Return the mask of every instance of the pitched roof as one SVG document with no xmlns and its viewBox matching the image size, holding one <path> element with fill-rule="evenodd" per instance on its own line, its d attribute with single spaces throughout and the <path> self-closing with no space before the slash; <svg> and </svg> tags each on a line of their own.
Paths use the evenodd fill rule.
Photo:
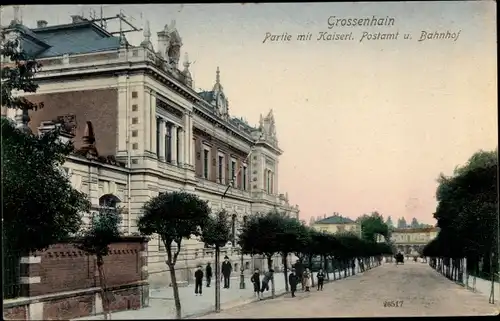
<svg viewBox="0 0 500 321">
<path fill-rule="evenodd" d="M 120 38 L 112 35 L 91 21 L 82 21 L 82 22 L 31 29 L 21 24 L 14 24 L 9 27 L 22 31 L 22 33 L 41 43 L 42 47 L 37 48 L 32 54 L 36 54 L 36 58 L 44 58 L 64 55 L 65 54 L 81 54 L 120 49 Z"/>
<path fill-rule="evenodd" d="M 314 223 L 315 224 L 351 224 L 355 223 L 354 221 L 348 218 L 337 215 L 333 215 L 333 216 L 328 217 Z"/>
</svg>

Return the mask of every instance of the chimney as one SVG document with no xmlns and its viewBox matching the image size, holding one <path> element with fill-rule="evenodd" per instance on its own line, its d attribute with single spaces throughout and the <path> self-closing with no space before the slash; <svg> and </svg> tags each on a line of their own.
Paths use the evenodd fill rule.
<svg viewBox="0 0 500 321">
<path fill-rule="evenodd" d="M 72 23 L 79 23 L 84 21 L 87 19 L 85 19 L 80 15 L 73 15 L 71 16 L 72 20 Z"/>
<path fill-rule="evenodd" d="M 48 23 L 47 21 L 43 20 L 38 20 L 37 23 L 37 28 L 42 28 L 47 27 Z"/>
<path fill-rule="evenodd" d="M 44 134 L 53 130 L 55 130 L 56 126 L 54 122 L 52 121 L 42 121 L 39 127 L 38 128 L 38 132 L 40 135 Z"/>
<path fill-rule="evenodd" d="M 39 135 L 42 135 L 48 132 L 58 129 L 60 129 L 59 138 L 59 140 L 63 143 L 67 143 L 71 141 L 74 137 L 74 135 L 63 128 L 62 124 L 54 122 L 55 121 L 42 121 L 40 126 L 38 128 Z"/>
</svg>

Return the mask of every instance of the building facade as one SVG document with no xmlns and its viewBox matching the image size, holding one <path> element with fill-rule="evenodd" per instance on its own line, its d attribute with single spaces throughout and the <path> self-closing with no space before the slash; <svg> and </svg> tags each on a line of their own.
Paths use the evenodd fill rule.
<svg viewBox="0 0 500 321">
<path fill-rule="evenodd" d="M 312 224 L 312 228 L 318 231 L 323 232 L 331 233 L 336 234 L 334 233 L 350 232 L 359 235 L 360 231 L 360 225 L 354 221 L 348 218 L 338 215 L 335 215 L 316 221 Z"/>
<path fill-rule="evenodd" d="M 279 158 L 283 152 L 279 147 L 273 110 L 267 110 L 257 126 L 252 126 L 242 119 L 230 116 L 229 101 L 223 90 L 221 70 L 214 68 L 214 84 L 210 91 L 195 92 L 187 58 L 180 67 L 182 39 L 173 21 L 158 32 L 158 45 L 153 46 L 148 24 L 144 29 L 144 39 L 139 46 L 130 45 L 123 35 L 115 36 L 96 23 L 74 15 L 70 24 L 48 26 L 46 21 L 38 21 L 37 28 L 28 28 L 15 18 L 3 31 L 7 39 L 19 39 L 21 49 L 33 56 L 44 65 L 36 77 L 40 88 L 33 94 L 24 94 L 31 102 L 44 102 L 44 108 L 29 114 L 31 131 L 41 131 L 62 125 L 75 142 L 76 154 L 68 158 L 64 166 L 74 187 L 88 194 L 94 210 L 106 204 L 123 207 L 123 227 L 125 234 L 137 233 L 137 221 L 144 203 L 161 192 L 182 190 L 194 193 L 208 202 L 213 211 L 225 210 L 231 215 L 234 238 L 231 243 L 235 244 L 239 228 L 247 216 L 276 209 L 298 219 L 299 209 L 297 205 L 291 205 L 287 194 L 279 192 Z M 180 280 L 190 280 L 193 270 L 196 266 L 213 260 L 213 252 L 195 239 L 185 240 L 178 262 Z M 148 262 L 151 283 L 169 282 L 165 258 L 165 249 L 157 237 L 149 241 Z M 251 269 L 254 264 L 249 257 L 240 257 L 234 245 L 222 250 L 234 263 L 234 270 Z M 2 108 L 2 114 L 18 120 L 22 118 L 19 111 Z"/>
<path fill-rule="evenodd" d="M 393 230 L 391 235 L 391 239 L 395 246 L 398 252 L 400 252 L 406 255 L 414 255 L 421 254 L 424 247 L 438 235 L 439 229 L 436 227 L 428 227 L 426 228 L 397 228 Z"/>
</svg>

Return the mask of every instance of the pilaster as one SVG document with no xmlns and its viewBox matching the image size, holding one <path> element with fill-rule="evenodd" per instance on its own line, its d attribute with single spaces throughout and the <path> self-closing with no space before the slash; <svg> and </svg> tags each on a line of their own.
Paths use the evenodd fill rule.
<svg viewBox="0 0 500 321">
<path fill-rule="evenodd" d="M 152 90 L 148 87 L 146 85 L 144 89 L 143 104 L 143 115 L 144 123 L 143 130 L 143 134 L 144 152 L 155 152 L 156 144 L 153 149 L 151 138 L 150 140 L 152 131 L 151 117 L 152 112 L 151 99 Z"/>
<path fill-rule="evenodd" d="M 184 147 L 186 142 L 185 139 L 185 132 L 183 128 L 179 128 L 178 135 L 179 149 L 178 147 L 179 152 L 178 157 L 178 162 L 179 166 L 183 166 L 183 165 L 185 162 L 185 151 L 184 153 L 185 148 Z"/>
<path fill-rule="evenodd" d="M 157 142 L 156 134 L 157 130 L 156 105 L 156 94 L 152 89 L 149 96 L 150 100 L 150 104 L 149 102 L 150 110 L 150 128 L 149 137 L 151 151 L 155 154 L 159 151 L 156 150 Z M 163 154 L 159 154 L 158 158 Z M 160 137 L 161 139 L 161 134 Z"/>
<path fill-rule="evenodd" d="M 130 109 L 128 105 L 128 76 L 118 76 L 118 100 L 117 104 L 118 114 L 118 122 L 117 155 L 118 157 L 123 156 L 127 156 L 127 138 L 128 124 Z"/>
<path fill-rule="evenodd" d="M 172 124 L 171 127 L 171 161 L 173 165 L 177 165 L 177 146 L 178 142 L 177 137 L 178 126 L 177 126 L 174 124 Z"/>
<path fill-rule="evenodd" d="M 163 161 L 165 161 L 165 157 L 166 153 L 165 149 L 166 127 L 166 123 L 160 118 L 159 124 L 160 128 L 160 133 L 159 138 L 160 140 L 159 145 L 158 158 Z M 156 140 L 156 134 L 155 136 L 155 142 Z"/>
</svg>

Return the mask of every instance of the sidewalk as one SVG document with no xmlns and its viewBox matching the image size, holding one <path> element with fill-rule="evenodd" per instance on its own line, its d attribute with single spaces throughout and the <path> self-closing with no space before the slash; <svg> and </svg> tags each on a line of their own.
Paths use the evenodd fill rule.
<svg viewBox="0 0 500 321">
<path fill-rule="evenodd" d="M 489 299 L 491 292 L 491 284 L 492 282 L 487 280 L 476 277 L 475 290 L 475 292 L 479 293 L 485 297 L 485 298 Z M 498 303 L 500 299 L 500 283 L 495 281 L 494 286 L 494 299 L 495 303 Z M 468 289 L 473 290 L 472 285 L 473 287 L 473 278 L 474 277 L 470 276 L 468 282 Z M 464 279 L 464 285 L 465 283 L 465 277 Z"/>
<path fill-rule="evenodd" d="M 136 310 L 129 310 L 112 313 L 112 320 L 139 319 L 175 319 L 175 308 L 173 296 L 173 291 L 171 287 L 166 287 L 159 289 L 150 289 L 149 307 Z M 183 318 L 194 317 L 213 312 L 215 308 L 215 283 L 213 280 L 211 288 L 203 287 L 203 296 L 195 296 L 194 291 L 194 284 L 179 288 L 179 293 Z M 221 310 L 227 309 L 253 302 L 257 300 L 253 292 L 253 286 L 250 281 L 250 277 L 245 277 L 245 282 L 246 288 L 242 290 L 239 287 L 240 280 L 239 275 L 231 277 L 231 285 L 230 289 L 221 289 Z M 277 272 L 274 277 L 275 285 L 275 293 L 277 296 L 285 293 L 285 279 L 282 272 Z M 75 319 L 73 320 L 104 320 L 103 315 L 97 315 Z M 264 292 L 264 298 L 271 298 L 271 289 L 268 292 Z M 333 280 L 333 274 L 329 272 L 330 280 Z M 313 274 L 316 282 L 316 273 Z"/>
</svg>

